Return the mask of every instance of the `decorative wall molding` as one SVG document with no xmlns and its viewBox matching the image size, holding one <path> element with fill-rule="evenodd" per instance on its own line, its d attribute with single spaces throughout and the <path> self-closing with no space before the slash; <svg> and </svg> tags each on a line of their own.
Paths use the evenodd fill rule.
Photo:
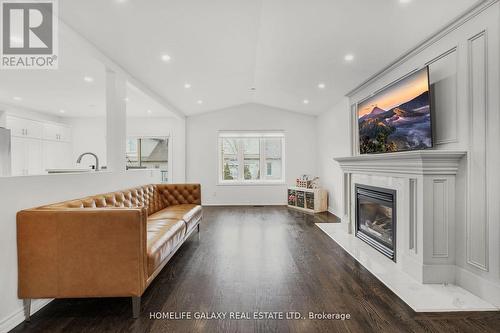
<svg viewBox="0 0 500 333">
<path fill-rule="evenodd" d="M 351 97 L 379 79 L 411 58 L 416 56 L 430 46 L 434 44 L 453 31 L 457 29 L 493 5 L 500 1 L 500 0 L 485 0 L 479 2 L 473 6 L 462 15 L 457 18 L 440 30 L 424 40 L 416 46 L 405 53 L 390 64 L 363 82 L 358 86 L 346 94 L 347 97 Z"/>
<path fill-rule="evenodd" d="M 350 134 L 349 139 L 350 137 L 351 155 L 354 156 L 359 155 L 359 147 L 358 132 L 359 134 L 358 125 L 358 118 L 357 113 L 358 103 L 355 103 L 351 105 L 351 114 L 350 121 L 351 119 L 350 128 Z"/>
<path fill-rule="evenodd" d="M 437 56 L 431 60 L 426 63 L 425 66 L 429 66 L 448 56 L 453 53 L 457 52 L 458 46 L 454 46 L 454 47 Z"/>
<path fill-rule="evenodd" d="M 487 154 L 489 146 L 488 137 L 488 69 L 487 32 L 483 31 L 468 39 L 468 91 L 469 109 L 470 157 L 468 161 L 468 187 L 467 192 L 468 198 L 467 202 L 466 251 L 468 264 L 485 271 L 489 271 L 488 254 L 488 230 L 489 222 L 488 191 L 489 187 L 487 182 L 488 168 L 488 161 Z"/>
<path fill-rule="evenodd" d="M 449 218 L 448 213 L 449 209 L 448 204 L 449 200 L 448 183 L 447 179 L 433 179 L 433 213 L 432 211 L 433 223 L 432 227 L 433 229 L 433 243 L 432 256 L 435 258 L 449 258 Z"/>
<path fill-rule="evenodd" d="M 414 254 L 418 254 L 418 246 L 417 248 L 418 240 L 418 217 L 417 213 L 418 209 L 417 204 L 418 204 L 417 199 L 418 192 L 417 191 L 417 179 L 411 178 L 409 180 L 409 190 L 410 200 L 409 205 L 410 203 L 409 222 L 410 231 L 409 240 L 409 250 Z"/>
<path fill-rule="evenodd" d="M 433 123 L 434 145 L 441 145 L 458 142 L 458 94 L 458 77 L 459 70 L 458 45 L 455 46 L 440 54 L 425 64 L 425 66 L 429 66 L 430 82 L 433 87 L 431 96 L 433 103 L 433 116 L 435 121 Z M 446 65 L 446 61 L 453 61 L 453 75 L 448 75 L 441 79 L 445 82 L 453 78 L 454 82 L 452 86 L 441 83 L 441 81 L 435 81 L 435 76 L 443 75 L 440 71 L 440 67 L 445 67 L 442 71 L 446 72 Z"/>
</svg>

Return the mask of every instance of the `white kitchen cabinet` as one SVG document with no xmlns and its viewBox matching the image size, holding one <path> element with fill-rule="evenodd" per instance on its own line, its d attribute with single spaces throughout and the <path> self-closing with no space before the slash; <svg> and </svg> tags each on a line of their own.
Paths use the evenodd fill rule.
<svg viewBox="0 0 500 333">
<path fill-rule="evenodd" d="M 27 158 L 28 162 L 27 167 L 27 174 L 30 175 L 40 174 L 44 173 L 42 165 L 42 143 L 38 140 L 30 139 L 26 139 Z"/>
<path fill-rule="evenodd" d="M 20 176 L 25 175 L 26 171 L 26 167 L 27 161 L 26 163 L 25 138 L 21 138 L 13 136 L 11 138 L 11 172 L 12 176 Z"/>
<path fill-rule="evenodd" d="M 13 176 L 32 175 L 40 174 L 44 173 L 42 165 L 42 144 L 41 140 L 37 139 L 28 138 L 12 136 L 11 141 L 11 171 Z"/>
<path fill-rule="evenodd" d="M 45 174 L 47 169 L 63 169 L 72 167 L 75 163 L 72 160 L 72 135 L 71 127 L 63 124 L 33 120 L 8 114 L 6 118 L 6 125 L 11 131 L 11 157 L 12 175 L 17 176 L 39 174 Z"/>
<path fill-rule="evenodd" d="M 66 142 L 70 142 L 71 140 L 71 129 L 67 126 L 61 124 L 49 123 L 44 123 L 43 126 L 43 139 L 46 140 Z"/>
<path fill-rule="evenodd" d="M 7 115 L 6 120 L 6 124 L 7 128 L 11 130 L 11 135 L 17 137 L 22 137 L 38 139 L 42 138 L 43 127 L 43 123 L 38 121 L 24 118 Z"/>
</svg>

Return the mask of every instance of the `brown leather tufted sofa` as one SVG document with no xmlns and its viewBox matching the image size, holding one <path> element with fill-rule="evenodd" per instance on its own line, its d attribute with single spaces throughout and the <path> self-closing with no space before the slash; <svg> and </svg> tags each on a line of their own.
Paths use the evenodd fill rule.
<svg viewBox="0 0 500 333">
<path fill-rule="evenodd" d="M 21 211 L 17 215 L 18 275 L 18 296 L 25 301 L 26 318 L 29 319 L 31 298 L 126 297 L 132 297 L 134 319 L 139 315 L 141 295 L 188 237 L 197 229 L 202 218 L 200 184 L 153 184 L 120 191 L 83 198 Z"/>
</svg>

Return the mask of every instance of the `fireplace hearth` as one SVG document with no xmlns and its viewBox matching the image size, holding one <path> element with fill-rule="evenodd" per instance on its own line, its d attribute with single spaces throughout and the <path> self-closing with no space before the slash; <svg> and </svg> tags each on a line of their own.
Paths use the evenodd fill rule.
<svg viewBox="0 0 500 333">
<path fill-rule="evenodd" d="M 359 184 L 355 184 L 356 198 L 356 228 L 355 235 L 390 259 L 396 262 L 396 191 L 394 190 Z"/>
</svg>

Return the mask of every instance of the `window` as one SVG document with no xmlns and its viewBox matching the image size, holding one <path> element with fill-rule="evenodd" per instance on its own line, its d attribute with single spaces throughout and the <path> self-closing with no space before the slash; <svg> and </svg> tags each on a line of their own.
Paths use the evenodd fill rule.
<svg viewBox="0 0 500 333">
<path fill-rule="evenodd" d="M 127 139 L 126 154 L 126 162 L 127 170 L 132 169 L 160 169 L 162 174 L 162 182 L 167 182 L 168 172 L 168 145 L 169 137 L 133 137 Z"/>
<path fill-rule="evenodd" d="M 284 154 L 284 133 L 280 132 L 224 132 L 219 132 L 219 181 L 223 184 L 248 183 L 280 183 L 284 181 L 284 170 L 283 166 Z"/>
<path fill-rule="evenodd" d="M 267 176 L 271 176 L 272 174 L 272 164 L 273 163 L 269 162 L 267 164 Z"/>
</svg>

